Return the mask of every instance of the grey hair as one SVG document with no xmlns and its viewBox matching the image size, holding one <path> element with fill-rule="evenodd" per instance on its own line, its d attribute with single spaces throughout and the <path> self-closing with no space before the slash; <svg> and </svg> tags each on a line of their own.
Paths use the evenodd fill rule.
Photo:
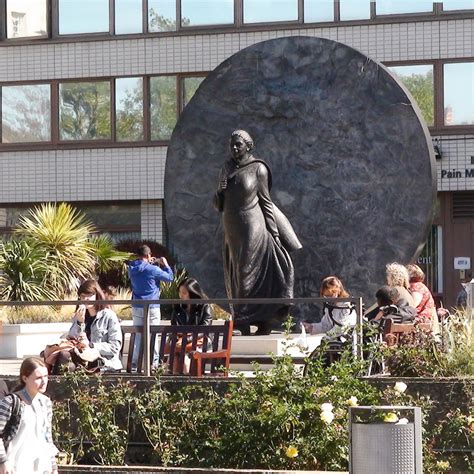
<svg viewBox="0 0 474 474">
<path fill-rule="evenodd" d="M 388 286 L 399 286 L 403 287 L 407 289 L 409 288 L 409 276 L 407 268 L 399 263 L 394 262 L 386 265 L 386 278 Z"/>
<path fill-rule="evenodd" d="M 231 135 L 231 138 L 236 137 L 238 137 L 242 139 L 251 151 L 254 147 L 254 142 L 252 138 L 249 133 L 244 130 L 239 129 L 234 131 L 233 131 Z"/>
</svg>

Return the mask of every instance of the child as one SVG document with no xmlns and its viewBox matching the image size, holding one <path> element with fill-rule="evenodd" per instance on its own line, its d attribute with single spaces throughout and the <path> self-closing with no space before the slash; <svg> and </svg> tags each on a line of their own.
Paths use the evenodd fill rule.
<svg viewBox="0 0 474 474">
<path fill-rule="evenodd" d="M 117 291 L 116 287 L 112 286 L 113 285 L 109 285 L 104 288 L 104 295 L 106 300 L 113 300 L 115 299 L 117 295 Z"/>
</svg>

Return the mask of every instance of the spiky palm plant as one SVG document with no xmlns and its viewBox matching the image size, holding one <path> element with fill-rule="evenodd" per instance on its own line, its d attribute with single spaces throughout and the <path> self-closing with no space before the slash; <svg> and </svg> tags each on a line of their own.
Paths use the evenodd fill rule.
<svg viewBox="0 0 474 474">
<path fill-rule="evenodd" d="M 94 247 L 89 240 L 90 234 L 96 229 L 86 218 L 84 214 L 66 203 L 55 204 L 47 203 L 30 210 L 28 215 L 21 217 L 15 232 L 34 243 L 45 253 L 48 263 L 47 284 L 56 293 L 61 295 L 76 288 L 79 280 L 91 277 L 95 266 Z"/>
<path fill-rule="evenodd" d="M 133 255 L 127 252 L 116 250 L 113 242 L 111 238 L 108 234 L 93 235 L 89 240 L 94 250 L 95 258 L 95 271 L 97 275 L 105 273 L 114 268 L 121 268 L 124 261 L 132 259 Z"/>
<path fill-rule="evenodd" d="M 38 301 L 46 299 L 55 299 L 59 296 L 52 291 L 46 283 L 49 263 L 43 250 L 33 242 L 22 240 L 17 240 L 13 239 L 6 242 L 0 242 L 0 298 L 4 300 L 15 301 Z"/>
</svg>

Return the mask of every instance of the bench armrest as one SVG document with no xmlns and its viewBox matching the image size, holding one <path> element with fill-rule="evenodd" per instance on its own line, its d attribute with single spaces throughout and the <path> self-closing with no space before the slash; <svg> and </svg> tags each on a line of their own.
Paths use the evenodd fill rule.
<svg viewBox="0 0 474 474">
<path fill-rule="evenodd" d="M 193 359 L 197 360 L 200 359 L 200 360 L 205 359 L 218 359 L 225 358 L 229 356 L 229 352 L 226 350 L 220 350 L 222 351 L 210 352 L 202 352 L 194 351 L 192 355 Z"/>
</svg>

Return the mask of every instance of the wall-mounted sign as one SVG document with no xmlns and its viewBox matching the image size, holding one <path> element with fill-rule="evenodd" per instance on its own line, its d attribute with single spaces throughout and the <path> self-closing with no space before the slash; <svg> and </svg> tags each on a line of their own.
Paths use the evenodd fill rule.
<svg viewBox="0 0 474 474">
<path fill-rule="evenodd" d="M 454 269 L 457 270 L 469 270 L 471 267 L 470 257 L 455 257 L 454 260 Z"/>
<path fill-rule="evenodd" d="M 463 170 L 453 169 L 449 170 L 443 169 L 441 171 L 441 179 L 465 178 L 474 178 L 474 168 L 469 169 L 467 168 Z"/>
</svg>

